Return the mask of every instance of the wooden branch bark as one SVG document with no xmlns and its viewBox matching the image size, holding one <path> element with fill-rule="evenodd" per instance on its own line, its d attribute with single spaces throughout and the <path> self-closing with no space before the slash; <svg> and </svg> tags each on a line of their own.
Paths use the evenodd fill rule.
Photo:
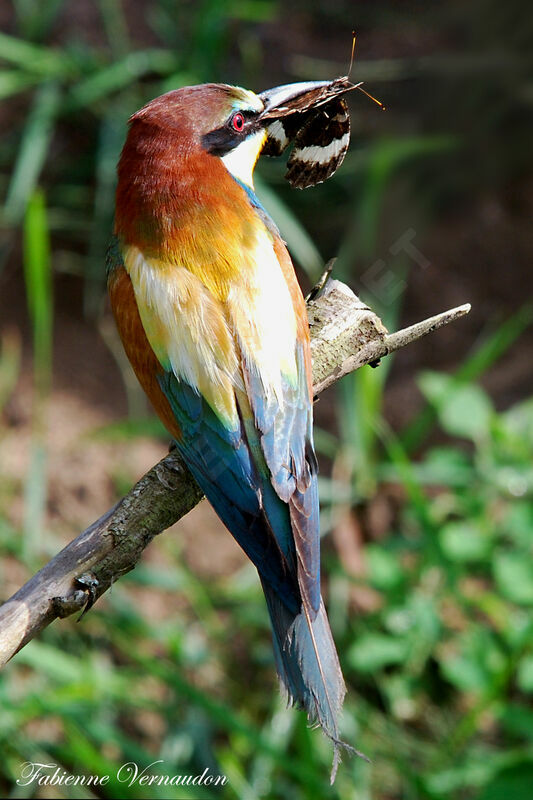
<svg viewBox="0 0 533 800">
<path fill-rule="evenodd" d="M 122 500 L 70 543 L 0 607 L 0 666 L 4 664 L 39 632 L 57 617 L 64 617 L 87 608 L 122 575 L 134 568 L 144 549 L 154 537 L 172 525 L 192 509 L 202 499 L 202 493 L 177 453 L 171 452 L 142 477 Z M 314 390 L 316 395 L 343 376 L 363 365 L 376 362 L 380 358 L 469 312 L 470 306 L 466 305 L 450 310 L 398 332 L 389 334 L 380 319 L 343 284 L 332 280 L 308 302 L 312 344 Z"/>
</svg>

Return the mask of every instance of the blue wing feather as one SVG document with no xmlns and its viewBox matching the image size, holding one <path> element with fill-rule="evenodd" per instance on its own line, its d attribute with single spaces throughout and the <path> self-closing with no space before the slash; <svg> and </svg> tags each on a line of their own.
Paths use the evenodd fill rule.
<svg viewBox="0 0 533 800">
<path fill-rule="evenodd" d="M 314 453 L 312 433 L 312 407 L 308 392 L 304 361 L 303 347 L 300 343 L 297 347 L 297 382 L 285 378 L 283 386 L 283 408 L 279 405 L 275 397 L 266 398 L 259 375 L 250 370 L 245 373 L 248 392 L 266 463 L 271 473 L 271 481 L 276 493 L 289 506 L 292 536 L 298 559 L 298 579 L 301 593 L 314 617 L 320 606 L 320 563 L 319 508 L 316 460 Z"/>
<path fill-rule="evenodd" d="M 185 382 L 176 378 L 173 373 L 166 372 L 159 379 L 163 391 L 168 399 L 183 434 L 182 440 L 175 443 L 190 470 L 215 510 L 266 581 L 273 586 L 289 609 L 296 611 L 300 603 L 295 575 L 295 554 L 287 507 L 275 493 L 268 479 L 268 470 L 252 461 L 246 430 L 242 423 L 235 429 L 227 429 L 202 397 Z"/>
</svg>

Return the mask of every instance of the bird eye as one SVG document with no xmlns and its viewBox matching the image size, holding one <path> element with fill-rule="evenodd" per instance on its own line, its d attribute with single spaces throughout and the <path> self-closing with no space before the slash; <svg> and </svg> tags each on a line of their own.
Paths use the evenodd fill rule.
<svg viewBox="0 0 533 800">
<path fill-rule="evenodd" d="M 231 123 L 234 130 L 241 133 L 244 127 L 245 121 L 243 114 L 238 112 L 233 115 Z"/>
</svg>

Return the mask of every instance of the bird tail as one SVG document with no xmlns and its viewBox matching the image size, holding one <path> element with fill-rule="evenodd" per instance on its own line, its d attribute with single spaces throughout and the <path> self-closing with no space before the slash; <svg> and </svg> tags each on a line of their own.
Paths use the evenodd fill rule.
<svg viewBox="0 0 533 800">
<path fill-rule="evenodd" d="M 282 603 L 274 590 L 262 579 L 263 588 L 272 625 L 275 657 L 279 678 L 288 698 L 288 702 L 306 711 L 312 724 L 319 725 L 334 744 L 334 755 L 331 776 L 331 784 L 335 778 L 340 759 L 341 748 L 357 753 L 354 749 L 339 739 L 338 722 L 346 689 L 323 601 L 321 600 L 319 609 L 314 618 L 302 604 L 299 613 L 294 614 Z"/>
</svg>

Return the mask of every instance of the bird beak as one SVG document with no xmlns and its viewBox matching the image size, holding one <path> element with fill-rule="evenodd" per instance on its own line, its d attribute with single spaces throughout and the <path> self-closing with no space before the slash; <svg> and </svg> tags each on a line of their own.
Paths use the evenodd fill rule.
<svg viewBox="0 0 533 800">
<path fill-rule="evenodd" d="M 358 88 L 361 84 L 352 84 L 348 78 L 343 77 L 330 81 L 321 81 L 303 82 L 283 85 L 261 92 L 259 96 L 264 105 L 264 109 L 260 116 L 262 120 L 273 120 L 282 118 L 296 112 L 304 112 L 328 102 L 335 97 Z"/>
</svg>

